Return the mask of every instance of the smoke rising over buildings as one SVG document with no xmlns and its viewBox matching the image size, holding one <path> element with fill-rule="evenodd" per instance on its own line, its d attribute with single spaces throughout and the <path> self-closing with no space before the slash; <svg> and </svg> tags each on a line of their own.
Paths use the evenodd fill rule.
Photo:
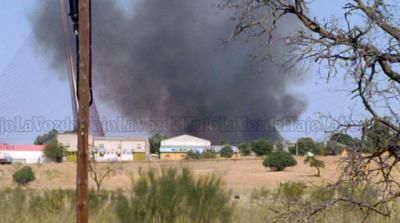
<svg viewBox="0 0 400 223">
<path fill-rule="evenodd" d="M 272 63 L 256 64 L 250 59 L 250 55 L 264 53 L 260 43 L 246 43 L 236 40 L 226 45 L 222 45 L 222 40 L 227 38 L 234 28 L 233 14 L 229 11 L 222 11 L 211 4 L 210 0 L 137 0 L 132 7 L 131 14 L 127 14 L 116 1 L 96 0 L 92 2 L 93 26 L 93 79 L 95 95 L 99 102 L 114 108 L 125 117 L 145 117 L 151 120 L 184 119 L 195 120 L 197 125 L 188 121 L 183 131 L 217 140 L 225 139 L 229 141 L 258 138 L 264 136 L 276 138 L 280 135 L 272 125 L 268 125 L 268 131 L 261 131 L 257 128 L 226 129 L 228 131 L 212 131 L 219 124 L 214 122 L 206 131 L 197 124 L 212 119 L 235 120 L 242 123 L 249 120 L 269 120 L 296 119 L 305 107 L 304 103 L 287 90 L 291 81 L 281 68 Z M 65 69 L 65 51 L 59 1 L 40 1 L 41 6 L 34 12 L 34 30 L 35 40 L 42 51 L 51 52 L 50 64 L 57 69 Z M 272 50 L 277 54 L 285 53 L 284 45 L 276 45 Z M 173 129 L 168 134 L 177 134 Z"/>
</svg>

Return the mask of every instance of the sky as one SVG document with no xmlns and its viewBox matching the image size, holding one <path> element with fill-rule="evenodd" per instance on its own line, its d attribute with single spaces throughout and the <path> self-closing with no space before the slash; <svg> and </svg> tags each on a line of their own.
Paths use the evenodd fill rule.
<svg viewBox="0 0 400 223">
<path fill-rule="evenodd" d="M 34 45 L 31 33 L 34 28 L 29 20 L 39 0 L 2 0 L 2 8 L 8 10 L 2 10 L 0 17 L 2 23 L 0 39 L 0 143 L 12 143 L 27 144 L 32 143 L 36 136 L 55 127 L 69 128 L 72 113 L 68 82 L 58 78 L 59 74 L 54 76 L 54 72 L 61 72 L 51 68 L 46 57 L 51 56 Z M 326 136 L 324 127 L 319 126 L 311 128 L 312 125 L 330 124 L 320 119 L 321 115 L 331 115 L 335 117 L 347 116 L 353 110 L 357 111 L 361 110 L 358 102 L 352 99 L 348 92 L 341 90 L 347 88 L 340 76 L 328 82 L 321 76 L 327 73 L 323 68 L 318 73 L 318 67 L 312 64 L 306 73 L 306 79 L 298 81 L 290 87 L 290 91 L 297 92 L 307 103 L 307 107 L 301 116 L 298 123 L 282 129 L 281 134 L 290 141 L 294 141 L 299 137 L 307 136 L 319 141 L 323 140 Z M 325 1 L 311 9 L 311 13 L 318 17 L 334 14 L 340 14 L 340 3 L 345 0 Z M 106 108 L 100 104 L 99 109 L 100 116 L 110 112 L 110 108 Z M 130 0 L 120 0 L 122 4 L 129 4 Z"/>
</svg>

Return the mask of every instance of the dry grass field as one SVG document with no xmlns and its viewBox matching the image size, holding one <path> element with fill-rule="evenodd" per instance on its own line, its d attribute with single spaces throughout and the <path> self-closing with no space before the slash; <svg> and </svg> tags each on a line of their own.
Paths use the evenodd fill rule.
<svg viewBox="0 0 400 223">
<path fill-rule="evenodd" d="M 112 190 L 120 189 L 125 190 L 129 189 L 132 182 L 140 169 L 144 170 L 152 168 L 156 169 L 172 167 L 177 168 L 189 168 L 197 175 L 215 173 L 221 176 L 227 188 L 235 192 L 239 192 L 248 191 L 254 188 L 264 187 L 270 189 L 276 188 L 280 182 L 289 181 L 300 181 L 309 184 L 320 184 L 324 182 L 331 182 L 339 176 L 339 172 L 338 165 L 341 157 L 319 157 L 325 161 L 326 166 L 321 172 L 321 177 L 314 177 L 315 169 L 305 165 L 303 162 L 303 157 L 297 157 L 298 166 L 288 168 L 281 172 L 274 172 L 262 166 L 262 159 L 254 160 L 218 160 L 196 161 L 162 161 L 122 163 L 120 168 L 106 179 L 103 184 L 103 189 Z M 75 186 L 75 179 L 76 163 L 65 162 L 60 164 L 53 163 L 37 165 L 32 165 L 34 171 L 37 179 L 28 186 L 33 189 L 73 189 Z M 20 165 L 2 165 L 0 168 L 0 187 L 16 187 L 11 178 L 14 171 L 20 167 Z M 99 169 L 108 164 L 98 164 Z M 90 186 L 94 188 L 95 186 L 94 182 L 90 182 Z"/>
</svg>

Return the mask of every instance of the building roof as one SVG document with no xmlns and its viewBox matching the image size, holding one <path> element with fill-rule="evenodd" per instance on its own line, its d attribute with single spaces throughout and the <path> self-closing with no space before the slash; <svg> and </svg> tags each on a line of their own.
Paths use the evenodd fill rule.
<svg viewBox="0 0 400 223">
<path fill-rule="evenodd" d="M 0 151 L 42 151 L 44 150 L 44 146 L 42 145 L 0 145 Z"/>
<path fill-rule="evenodd" d="M 183 135 L 182 135 L 166 139 L 161 141 L 161 146 L 182 145 L 191 145 L 195 146 L 199 145 L 203 145 L 207 146 L 211 145 L 211 141 L 197 137 L 190 135 L 185 134 Z"/>
</svg>

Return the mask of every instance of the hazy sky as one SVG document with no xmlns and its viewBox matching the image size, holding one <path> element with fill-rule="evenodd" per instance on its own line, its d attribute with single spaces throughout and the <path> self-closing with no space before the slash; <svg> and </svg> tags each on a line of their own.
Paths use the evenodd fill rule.
<svg viewBox="0 0 400 223">
<path fill-rule="evenodd" d="M 48 59 L 51 55 L 39 51 L 40 49 L 33 44 L 31 32 L 34 28 L 29 21 L 31 15 L 35 6 L 39 0 L 2 0 L 2 10 L 0 17 L 2 23 L 0 41 L 0 143 L 31 143 L 38 134 L 45 131 L 52 126 L 44 120 L 65 120 L 71 117 L 71 106 L 68 83 L 58 78 L 59 75 L 51 75 L 60 71 L 49 68 Z M 336 117 L 344 116 L 348 114 L 351 108 L 358 109 L 359 105 L 355 106 L 356 102 L 352 100 L 348 93 L 341 90 L 346 88 L 339 76 L 328 84 L 318 72 L 318 67 L 313 65 L 308 71 L 304 81 L 300 81 L 291 87 L 291 90 L 301 95 L 307 102 L 307 108 L 299 118 L 309 124 L 311 120 L 319 120 L 320 114 L 331 114 Z M 318 140 L 324 139 L 324 129 L 310 131 L 309 127 L 305 128 L 291 129 L 282 132 L 283 136 L 292 141 L 301 136 L 310 136 Z M 320 1 L 325 3 L 310 9 L 314 16 L 324 16 L 331 14 L 340 14 L 340 1 Z M 25 132 L 21 132 L 17 122 L 21 120 L 32 120 L 33 126 Z M 108 109 L 100 105 L 100 115 L 109 113 Z M 122 4 L 130 4 L 129 0 L 121 0 Z M 321 69 L 319 73 L 324 74 L 325 70 Z M 11 125 L 9 120 L 14 120 Z"/>
</svg>

